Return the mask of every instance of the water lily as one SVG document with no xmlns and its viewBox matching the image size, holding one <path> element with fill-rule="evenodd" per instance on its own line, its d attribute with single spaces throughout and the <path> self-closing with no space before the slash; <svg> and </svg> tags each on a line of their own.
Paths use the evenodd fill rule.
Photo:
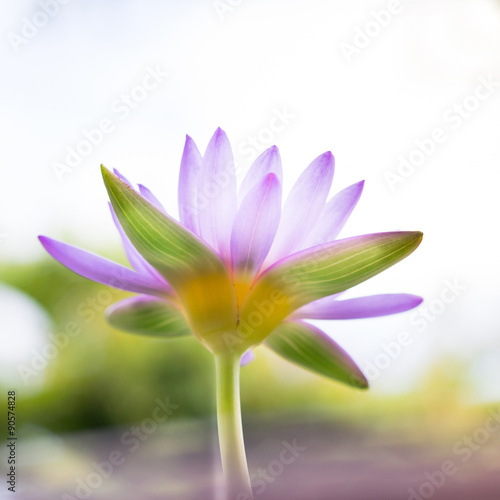
<svg viewBox="0 0 500 500">
<path fill-rule="evenodd" d="M 222 463 L 229 498 L 253 498 L 242 436 L 239 390 L 240 363 L 256 345 L 262 344 L 288 360 L 319 374 L 358 388 L 367 388 L 367 380 L 351 358 L 332 338 L 305 319 L 349 319 L 382 316 L 401 312 L 419 305 L 421 298 L 408 294 L 387 294 L 343 300 L 341 293 L 392 266 L 414 251 L 422 239 L 421 232 L 398 232 L 378 233 L 343 239 L 336 239 L 357 203 L 363 188 L 363 182 L 349 186 L 328 200 L 334 172 L 334 156 L 329 152 L 319 155 L 302 173 L 282 206 L 282 167 L 278 149 L 274 146 L 262 153 L 253 164 L 237 190 L 234 161 L 227 135 L 218 128 L 202 157 L 191 138 L 187 136 L 181 163 L 178 192 L 179 222 L 168 215 L 156 197 L 144 186 L 135 187 L 117 171 L 112 173 L 103 167 L 102 174 L 111 201 L 110 209 L 131 267 L 126 267 L 81 249 L 41 236 L 40 240 L 48 253 L 72 271 L 97 282 L 138 294 L 112 305 L 107 311 L 107 318 L 114 327 L 134 333 L 169 338 L 193 334 L 214 355 L 216 367 L 218 423 Z"/>
</svg>

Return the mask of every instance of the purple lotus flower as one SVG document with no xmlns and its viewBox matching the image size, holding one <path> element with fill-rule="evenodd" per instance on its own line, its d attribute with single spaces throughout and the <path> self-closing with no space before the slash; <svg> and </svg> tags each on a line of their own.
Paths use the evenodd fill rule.
<svg viewBox="0 0 500 500">
<path fill-rule="evenodd" d="M 262 343 L 286 359 L 315 372 L 356 387 L 367 387 L 367 380 L 346 352 L 327 335 L 305 319 L 354 319 L 388 315 L 408 310 L 420 304 L 422 298 L 407 294 L 386 294 L 342 300 L 340 293 L 366 280 L 406 257 L 420 244 L 421 232 L 380 233 L 336 240 L 359 199 L 363 188 L 363 181 L 348 187 L 328 199 L 334 172 L 334 156 L 329 152 L 319 155 L 302 173 L 282 206 L 282 167 L 278 150 L 274 145 L 257 158 L 237 189 L 233 156 L 226 134 L 219 128 L 212 137 L 203 158 L 189 136 L 186 141 L 182 158 L 178 191 L 179 221 L 172 219 L 151 192 L 140 184 L 137 190 L 115 170 L 114 174 L 103 168 L 103 176 L 111 201 L 110 209 L 131 267 L 125 267 L 94 254 L 43 236 L 39 239 L 49 254 L 72 271 L 97 282 L 139 294 L 116 303 L 107 310 L 107 319 L 115 327 L 134 333 L 167 337 L 194 334 L 215 356 L 217 369 L 219 429 L 224 470 L 231 494 L 242 492 L 251 495 L 241 435 L 237 367 L 242 356 L 255 346 Z"/>
</svg>

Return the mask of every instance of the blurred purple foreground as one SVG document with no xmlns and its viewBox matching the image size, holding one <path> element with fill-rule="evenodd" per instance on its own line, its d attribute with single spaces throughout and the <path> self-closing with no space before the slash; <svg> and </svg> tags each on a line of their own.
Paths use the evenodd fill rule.
<svg viewBox="0 0 500 500">
<path fill-rule="evenodd" d="M 399 429 L 391 432 L 374 428 L 361 432 L 356 428 L 325 421 L 308 419 L 246 419 L 244 423 L 249 464 L 257 500 L 417 500 L 431 498 L 435 500 L 500 500 L 500 432 L 469 456 L 452 451 L 457 440 L 437 444 L 430 434 L 410 437 Z M 80 498 L 134 500 L 214 500 L 220 498 L 220 475 L 214 422 L 172 422 L 134 437 L 132 427 L 63 436 L 38 435 L 21 440 L 19 451 L 21 464 L 17 494 L 10 496 L 18 500 L 68 500 Z M 449 468 L 451 460 L 453 466 L 447 475 L 439 472 L 446 463 Z M 112 458 L 121 464 L 113 466 L 108 462 Z"/>
</svg>

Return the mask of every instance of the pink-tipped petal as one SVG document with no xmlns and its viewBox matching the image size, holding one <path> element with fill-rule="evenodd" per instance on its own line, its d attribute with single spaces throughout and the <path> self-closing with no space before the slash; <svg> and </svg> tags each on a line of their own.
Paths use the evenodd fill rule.
<svg viewBox="0 0 500 500">
<path fill-rule="evenodd" d="M 243 180 L 239 189 L 238 196 L 239 203 L 241 204 L 250 191 L 254 188 L 256 184 L 269 174 L 271 173 L 275 174 L 280 183 L 283 184 L 282 177 L 282 164 L 278 148 L 276 146 L 272 146 L 263 152 L 254 162 L 250 167 Z"/>
<path fill-rule="evenodd" d="M 285 256 L 298 251 L 302 246 L 323 209 L 331 186 L 334 170 L 334 157 L 330 151 L 321 155 L 312 162 L 301 175 L 292 189 L 283 208 L 281 220 L 274 243 L 266 261 L 266 265 L 271 264 Z"/>
<path fill-rule="evenodd" d="M 201 162 L 197 201 L 198 205 L 201 236 L 209 244 L 225 259 L 229 259 L 231 233 L 237 209 L 236 182 L 234 162 L 230 144 L 225 133 L 219 127 L 210 140 L 205 154 Z"/>
<path fill-rule="evenodd" d="M 181 162 L 178 190 L 178 198 L 180 222 L 188 229 L 200 236 L 197 197 L 201 159 L 201 155 L 194 141 L 187 135 Z"/>
<path fill-rule="evenodd" d="M 280 219 L 281 203 L 281 184 L 275 174 L 271 173 L 258 182 L 245 198 L 237 214 L 233 228 L 230 245 L 233 270 L 237 272 L 254 274 L 261 266 L 273 242 Z"/>
<path fill-rule="evenodd" d="M 134 189 L 132 185 L 128 179 L 124 176 L 115 168 L 113 170 L 114 174 L 118 177 L 130 187 L 131 187 Z"/>
<path fill-rule="evenodd" d="M 326 297 L 306 305 L 293 313 L 294 318 L 339 320 L 365 318 L 377 317 L 395 314 L 410 310 L 416 307 L 422 303 L 423 299 L 418 296 L 410 294 L 382 294 L 342 300 L 337 300 L 336 297 Z"/>
<path fill-rule="evenodd" d="M 72 271 L 88 279 L 95 281 L 99 283 L 135 293 L 164 296 L 170 292 L 168 286 L 164 286 L 151 276 L 142 275 L 130 269 L 98 255 L 44 236 L 39 236 L 40 241 L 48 253 L 55 259 Z"/>
<path fill-rule="evenodd" d="M 167 213 L 165 209 L 161 203 L 156 197 L 148 188 L 141 184 L 138 184 L 139 192 L 143 197 L 159 210 L 163 212 L 163 213 Z"/>
<path fill-rule="evenodd" d="M 346 188 L 335 195 L 332 199 L 327 202 L 323 211 L 303 246 L 305 248 L 332 241 L 337 237 L 344 226 L 359 200 L 364 186 L 364 180 Z"/>
</svg>

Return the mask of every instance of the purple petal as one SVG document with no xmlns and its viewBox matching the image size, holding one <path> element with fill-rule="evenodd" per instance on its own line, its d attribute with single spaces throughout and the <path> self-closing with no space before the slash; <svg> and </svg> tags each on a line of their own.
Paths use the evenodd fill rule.
<svg viewBox="0 0 500 500">
<path fill-rule="evenodd" d="M 272 146 L 261 154 L 254 162 L 249 169 L 241 184 L 238 194 L 239 203 L 241 203 L 258 182 L 271 173 L 275 174 L 280 183 L 283 184 L 282 175 L 282 167 L 281 160 L 278 148 L 276 146 Z"/>
<path fill-rule="evenodd" d="M 39 236 L 40 241 L 48 253 L 66 267 L 72 271 L 84 277 L 97 282 L 103 284 L 135 293 L 164 296 L 169 293 L 168 287 L 162 285 L 152 277 L 148 275 L 142 275 L 130 269 L 105 258 L 78 248 L 52 239 L 44 236 Z"/>
<path fill-rule="evenodd" d="M 201 163 L 200 172 L 200 179 L 197 200 L 198 205 L 201 235 L 206 242 L 219 252 L 223 258 L 228 259 L 230 255 L 230 237 L 237 210 L 236 182 L 234 162 L 230 144 L 226 135 L 219 127 L 211 139 Z"/>
<path fill-rule="evenodd" d="M 243 355 L 240 361 L 240 366 L 245 366 L 251 362 L 255 359 L 255 355 L 253 351 L 251 350 L 247 350 Z"/>
<path fill-rule="evenodd" d="M 132 185 L 128 179 L 124 176 L 115 168 L 113 170 L 114 174 L 118 177 L 130 187 L 131 187 L 134 189 Z"/>
<path fill-rule="evenodd" d="M 319 219 L 314 226 L 304 245 L 304 248 L 313 246 L 334 240 L 339 234 L 359 200 L 364 186 L 364 180 L 346 188 L 335 195 L 332 199 L 328 201 Z"/>
<path fill-rule="evenodd" d="M 163 206 L 159 201 L 148 188 L 141 184 L 138 184 L 139 192 L 143 197 L 159 210 L 163 212 L 163 213 L 167 213 L 166 212 Z"/>
<path fill-rule="evenodd" d="M 153 194 L 150 190 L 141 184 L 138 185 L 140 194 L 148 201 L 161 211 L 165 213 L 165 209 L 159 201 Z M 136 191 L 137 190 L 130 182 L 127 178 L 120 173 L 117 169 L 113 169 L 113 171 L 117 177 L 121 179 L 123 182 Z"/>
<path fill-rule="evenodd" d="M 327 297 L 308 304 L 293 313 L 293 318 L 324 319 L 352 319 L 376 317 L 390 315 L 406 311 L 412 309 L 422 303 L 423 299 L 417 296 L 409 294 L 382 294 L 380 295 L 367 296 L 352 299 L 340 300 L 332 296 Z"/>
<path fill-rule="evenodd" d="M 124 250 L 129 261 L 133 268 L 140 273 L 145 274 L 143 273 L 149 274 L 159 282 L 160 286 L 164 286 L 165 288 L 169 288 L 169 286 L 161 274 L 148 263 L 137 250 L 130 241 L 130 240 L 124 231 L 110 202 L 109 206 L 113 220 L 121 238 Z"/>
<path fill-rule="evenodd" d="M 270 264 L 275 261 L 300 249 L 318 218 L 324 207 L 332 182 L 334 170 L 334 158 L 331 152 L 327 152 L 315 159 L 302 174 L 296 182 L 289 195 L 283 209 L 281 220 L 273 246 L 266 260 L 266 264 Z"/>
<path fill-rule="evenodd" d="M 200 236 L 199 225 L 199 219 L 197 201 L 197 195 L 201 157 L 199 150 L 193 140 L 187 135 L 182 158 L 181 163 L 178 190 L 179 215 L 181 223 L 188 229 Z"/>
<path fill-rule="evenodd" d="M 132 266 L 136 271 L 145 271 L 145 264 L 146 262 L 132 244 L 129 239 L 126 235 L 122 227 L 117 218 L 113 208 L 110 202 L 108 203 L 114 223 L 120 235 L 122 242 L 123 247 L 128 260 Z"/>
<path fill-rule="evenodd" d="M 253 283 L 239 308 L 239 329 L 243 331 L 251 324 L 252 339 L 256 345 L 269 331 L 270 327 L 275 327 L 285 318 L 298 309 L 310 303 L 354 287 L 389 268 L 413 253 L 422 241 L 423 235 L 420 231 L 400 231 L 365 235 L 331 242 L 301 251 L 284 258 L 263 271 Z M 255 303 L 263 301 L 264 297 L 276 305 L 266 312 L 265 322 L 255 322 Z"/>
<path fill-rule="evenodd" d="M 254 186 L 243 201 L 234 222 L 230 245 L 233 270 L 244 274 L 249 272 L 253 274 L 259 269 L 268 253 L 273 241 L 279 224 L 281 207 L 281 185 L 275 174 L 271 173 Z"/>
</svg>

